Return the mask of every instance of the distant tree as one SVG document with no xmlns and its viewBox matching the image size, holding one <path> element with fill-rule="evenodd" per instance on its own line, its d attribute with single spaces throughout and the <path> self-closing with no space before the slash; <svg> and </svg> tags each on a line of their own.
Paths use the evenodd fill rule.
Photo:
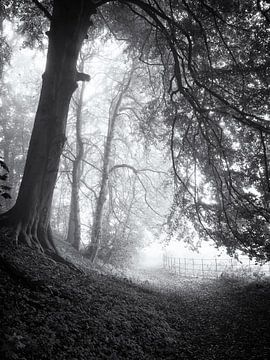
<svg viewBox="0 0 270 360">
<path fill-rule="evenodd" d="M 143 246 L 147 245 L 147 240 L 145 236 L 146 231 L 152 235 L 158 238 L 164 229 L 167 213 L 171 199 L 172 192 L 164 185 L 170 175 L 166 172 L 156 169 L 155 166 L 162 167 L 160 160 L 158 164 L 154 163 L 152 155 L 148 157 L 152 160 L 151 167 L 143 167 L 143 159 L 137 155 L 138 162 L 142 167 L 138 168 L 124 163 L 112 166 L 110 170 L 108 198 L 108 204 L 105 211 L 102 227 L 102 240 L 99 253 L 99 257 L 106 263 L 112 264 L 117 267 L 132 265 L 132 259 Z"/>
<path fill-rule="evenodd" d="M 27 152 L 28 143 L 31 135 L 32 117 L 31 117 L 34 110 L 35 101 L 33 101 L 33 96 L 22 94 L 19 98 L 14 89 L 14 88 L 8 81 L 2 81 L 2 94 L 1 98 L 2 102 L 2 106 L 0 106 L 0 154 L 4 158 L 5 163 L 9 165 L 9 182 L 12 186 L 12 201 L 16 199 L 16 195 L 20 184 Z"/>
<path fill-rule="evenodd" d="M 112 148 L 115 134 L 115 129 L 121 108 L 123 104 L 123 100 L 127 94 L 132 82 L 132 80 L 135 69 L 134 63 L 130 69 L 125 75 L 123 80 L 119 87 L 118 92 L 111 104 L 109 118 L 107 134 L 104 146 L 103 160 L 103 164 L 101 173 L 100 184 L 100 189 L 97 198 L 92 226 L 91 238 L 91 242 L 86 252 L 87 255 L 91 261 L 94 261 L 99 249 L 101 241 L 101 233 L 103 217 L 104 207 L 106 200 L 108 189 L 108 183 L 112 152 Z"/>
<path fill-rule="evenodd" d="M 124 192 L 123 189 L 117 193 L 122 195 L 123 201 L 120 200 L 120 195 L 117 199 L 114 193 L 112 194 L 113 189 L 109 189 L 109 204 L 104 215 L 102 227 L 102 241 L 100 245 L 100 249 L 97 256 L 102 260 L 103 264 L 110 264 L 117 268 L 129 268 L 132 264 L 132 260 L 135 256 L 140 248 L 145 245 L 143 231 L 144 227 L 143 224 L 138 222 L 138 213 L 136 213 L 136 204 L 138 207 L 138 189 L 136 186 L 136 177 L 132 176 L 129 183 L 125 178 L 126 183 L 126 188 Z M 124 188 L 125 187 L 125 183 L 122 183 Z M 112 184 L 109 185 L 111 188 Z"/>
<path fill-rule="evenodd" d="M 23 73 L 25 62 L 24 55 L 20 61 L 19 66 L 15 72 L 11 69 L 15 66 L 13 60 L 17 56 L 22 38 L 19 36 L 15 36 L 14 31 L 10 30 L 7 44 L 6 32 L 6 28 L 3 24 L 8 17 L 5 8 L 3 12 L 4 4 L 1 3 L 1 26 L 0 37 L 2 40 L 2 47 L 0 52 L 3 51 L 0 57 L 2 66 L 0 80 L 0 155 L 9 168 L 9 184 L 11 187 L 11 199 L 5 201 L 7 211 L 14 204 L 23 172 L 27 149 L 32 127 L 32 115 L 35 110 L 36 101 L 36 96 L 29 92 L 37 87 L 38 81 L 34 75 L 35 70 L 31 69 L 27 75 L 27 80 L 25 75 L 19 76 L 24 83 L 23 85 L 28 90 L 22 92 L 20 86 L 14 84 L 17 73 Z M 17 95 L 20 91 L 20 96 Z"/>
<path fill-rule="evenodd" d="M 80 186 L 80 178 L 82 174 L 82 162 L 84 155 L 84 146 L 82 136 L 82 127 L 83 105 L 83 100 L 85 89 L 85 83 L 83 82 L 81 87 L 79 90 L 78 96 L 73 99 L 75 110 L 76 135 L 75 146 L 75 153 L 72 159 L 72 168 L 71 191 L 71 196 L 67 240 L 76 250 L 79 250 L 81 241 L 81 231 L 80 208 L 80 202 L 79 198 Z M 92 55 L 91 52 L 85 52 L 81 53 L 79 67 L 80 72 L 84 72 L 84 66 L 86 61 L 90 59 Z"/>
<path fill-rule="evenodd" d="M 0 80 L 2 80 L 3 72 L 5 64 L 7 64 L 8 63 L 10 59 L 11 49 L 7 41 L 3 31 L 3 27 L 4 21 L 7 17 L 7 13 L 5 9 L 5 5 L 1 1 L 0 8 Z M 0 91 L 0 95 L 1 97 L 1 93 Z M 0 89 L 1 91 L 1 86 Z"/>
</svg>

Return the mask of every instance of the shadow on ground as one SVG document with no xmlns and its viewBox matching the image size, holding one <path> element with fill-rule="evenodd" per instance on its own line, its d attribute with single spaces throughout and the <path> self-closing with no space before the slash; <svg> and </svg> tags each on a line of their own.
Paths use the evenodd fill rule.
<svg viewBox="0 0 270 360">
<path fill-rule="evenodd" d="M 16 360 L 68 359 L 73 360 L 110 359 L 121 360 L 153 359 L 240 360 L 265 360 L 270 358 L 270 285 L 266 282 L 245 282 L 241 280 L 225 279 L 206 281 L 183 280 L 177 291 L 162 292 L 147 283 L 142 285 L 91 270 L 83 273 L 73 270 L 25 247 L 16 248 L 2 238 L 0 242 L 1 255 L 0 259 L 1 337 L 1 359 Z"/>
</svg>

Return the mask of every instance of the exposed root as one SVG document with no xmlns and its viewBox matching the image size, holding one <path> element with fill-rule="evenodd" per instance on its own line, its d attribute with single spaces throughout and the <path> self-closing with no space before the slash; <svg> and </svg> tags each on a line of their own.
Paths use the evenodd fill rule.
<svg viewBox="0 0 270 360">
<path fill-rule="evenodd" d="M 30 222 L 28 225 L 24 225 L 20 222 L 12 223 L 8 217 L 5 216 L 0 218 L 1 231 L 9 235 L 8 237 L 17 247 L 19 244 L 23 244 L 37 251 L 46 255 L 56 263 L 60 263 L 79 273 L 84 273 L 81 269 L 76 266 L 69 261 L 65 259 L 60 255 L 56 246 L 54 242 L 53 236 L 50 225 L 47 230 L 39 229 L 34 222 Z M 9 267 L 12 273 L 16 272 L 13 268 L 13 270 Z M 2 267 L 8 268 L 8 265 L 2 265 Z M 4 260 L 2 258 L 2 264 L 4 264 Z"/>
<path fill-rule="evenodd" d="M 76 271 L 82 274 L 84 274 L 84 271 L 69 261 L 65 259 L 60 255 L 49 251 L 47 251 L 46 254 L 48 256 L 57 263 L 60 263 L 70 268 L 71 269 Z"/>
</svg>

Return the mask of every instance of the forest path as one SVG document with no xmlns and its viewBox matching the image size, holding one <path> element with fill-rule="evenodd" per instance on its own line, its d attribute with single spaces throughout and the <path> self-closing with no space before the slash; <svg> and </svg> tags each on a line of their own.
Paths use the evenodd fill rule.
<svg viewBox="0 0 270 360">
<path fill-rule="evenodd" d="M 179 292 L 162 293 L 154 289 L 112 276 L 103 275 L 91 270 L 88 274 L 80 274 L 61 264 L 55 263 L 46 257 L 26 247 L 14 247 L 4 239 L 0 240 L 1 262 L 0 273 L 1 326 L 0 335 L 1 342 L 0 353 L 2 360 L 52 360 L 93 360 L 98 359 L 133 360 L 147 359 L 196 360 L 262 360 L 270 358 L 270 287 L 268 283 L 246 283 L 227 279 L 214 280 L 209 283 L 186 281 Z M 10 264 L 17 272 L 9 271 L 6 263 Z"/>
<path fill-rule="evenodd" d="M 177 293 L 185 291 L 190 292 L 190 291 L 201 292 L 206 286 L 210 286 L 214 283 L 214 279 L 205 279 L 197 277 L 184 277 L 174 273 L 170 272 L 164 268 L 155 266 L 156 267 L 147 267 L 135 269 L 131 274 L 131 278 L 133 278 L 135 282 L 141 283 L 146 287 L 163 292 L 161 293 L 172 292 Z"/>
</svg>

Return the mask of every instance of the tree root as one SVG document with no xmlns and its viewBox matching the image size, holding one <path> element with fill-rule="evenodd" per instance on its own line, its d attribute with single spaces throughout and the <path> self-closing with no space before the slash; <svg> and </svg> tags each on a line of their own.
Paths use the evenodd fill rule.
<svg viewBox="0 0 270 360">
<path fill-rule="evenodd" d="M 81 269 L 75 265 L 71 262 L 65 259 L 60 255 L 56 253 L 50 251 L 46 251 L 45 254 L 46 255 L 57 263 L 60 263 L 81 274 L 85 274 L 85 272 Z"/>
<path fill-rule="evenodd" d="M 40 242 L 38 238 L 30 233 L 23 230 L 20 225 L 15 226 L 17 227 L 7 226 L 6 225 L 5 229 L 1 229 L 1 232 L 8 241 L 13 242 L 17 247 L 21 243 L 37 251 L 41 254 L 52 260 L 56 263 L 60 263 L 81 274 L 85 274 L 85 272 L 81 269 L 69 261 L 63 258 L 59 253 L 57 248 L 54 244 L 53 240 L 53 236 L 51 232 L 48 235 L 48 240 L 45 241 L 49 243 L 54 245 L 52 246 L 46 246 L 45 248 L 40 244 L 45 242 Z M 0 260 L 2 264 L 1 268 L 9 269 L 11 274 L 17 274 L 19 278 L 19 272 L 9 264 L 2 258 Z"/>
</svg>

